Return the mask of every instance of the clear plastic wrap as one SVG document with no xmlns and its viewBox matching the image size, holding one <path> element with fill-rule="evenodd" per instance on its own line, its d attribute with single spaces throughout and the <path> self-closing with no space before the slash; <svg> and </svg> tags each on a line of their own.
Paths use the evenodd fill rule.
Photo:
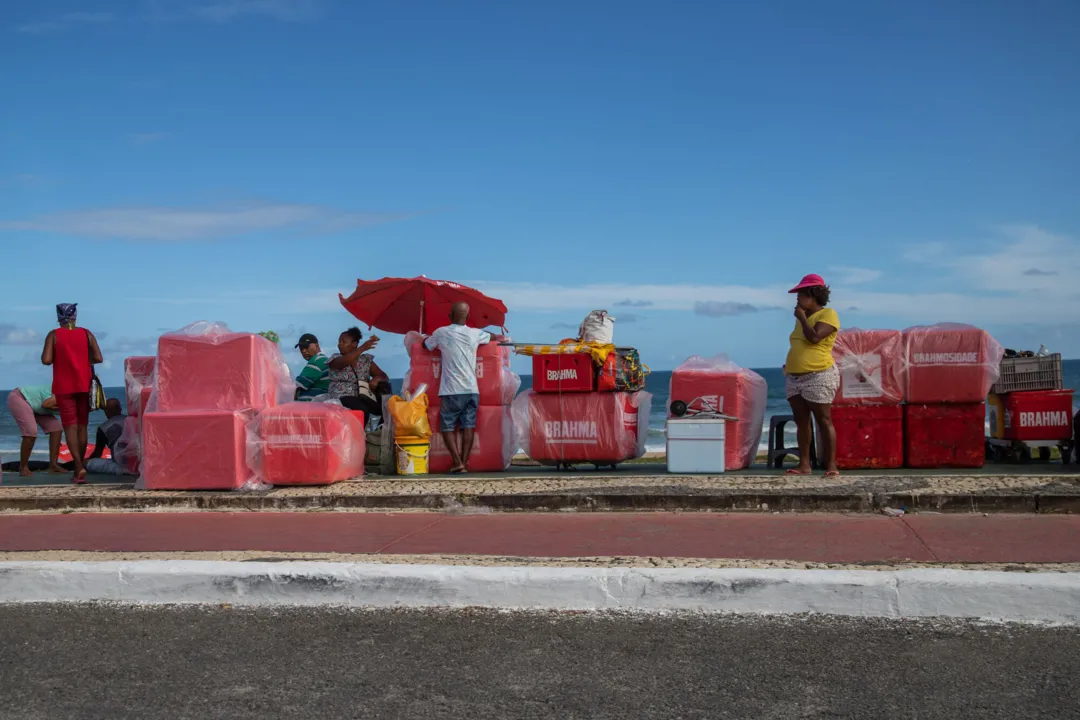
<svg viewBox="0 0 1080 720">
<path fill-rule="evenodd" d="M 927 327 L 913 327 L 904 331 L 905 398 L 908 403 L 983 403 L 1000 373 L 1000 363 L 1004 353 L 1003 347 L 986 331 L 969 325 L 957 324 L 941 324 Z"/>
<path fill-rule="evenodd" d="M 644 456 L 652 398 L 649 392 L 621 393 L 542 394 L 527 390 L 513 401 L 513 420 L 519 446 L 533 460 L 546 465 L 585 463 L 610 465 Z"/>
<path fill-rule="evenodd" d="M 162 336 L 159 341 L 153 393 L 148 410 L 165 412 L 203 410 L 260 410 L 291 401 L 295 390 L 295 385 L 277 345 L 263 337 L 249 333 L 233 333 L 222 323 L 199 322 Z"/>
<path fill-rule="evenodd" d="M 867 330 L 852 328 L 839 331 L 833 350 L 833 355 L 840 377 L 840 387 L 834 401 L 834 405 L 898 405 L 903 401 L 906 366 L 904 358 L 904 334 L 896 330 Z"/>
<path fill-rule="evenodd" d="M 254 417 L 254 412 L 238 410 L 190 410 L 169 412 L 147 412 L 143 419 L 141 476 L 136 487 L 154 490 L 233 490 L 258 483 L 247 464 L 247 425 Z"/>
<path fill-rule="evenodd" d="M 120 437 L 114 445 L 113 459 L 128 473 L 134 475 L 139 475 L 142 456 L 141 418 L 128 415 L 125 419 L 124 428 Z"/>
<path fill-rule="evenodd" d="M 339 405 L 307 402 L 294 402 L 262 410 L 247 427 L 247 464 L 253 475 L 269 485 L 326 485 L 363 476 L 366 450 L 366 438 L 361 415 Z"/>
<path fill-rule="evenodd" d="M 481 406 L 510 406 L 521 385 L 521 378 L 511 369 L 512 347 L 502 346 L 498 342 L 508 342 L 510 338 L 503 336 L 493 336 L 492 342 L 478 347 L 476 371 Z M 441 354 L 437 351 L 429 351 L 423 345 L 423 337 L 418 333 L 412 332 L 405 336 L 405 345 L 410 357 L 410 367 L 405 375 L 403 389 L 404 393 L 411 393 L 422 384 L 427 384 L 429 400 L 432 406 L 438 406 L 439 384 L 441 373 Z"/>
<path fill-rule="evenodd" d="M 477 420 L 473 445 L 469 461 L 469 471 L 474 472 L 502 472 L 510 466 L 515 449 L 515 437 L 513 417 L 510 407 L 500 406 L 480 406 L 477 411 Z M 447 473 L 451 467 L 451 459 L 440 433 L 436 432 L 431 436 L 428 466 L 429 472 L 436 474 Z M 432 428 L 437 430 L 439 426 L 439 408 L 433 407 L 428 409 L 428 418 Z"/>
<path fill-rule="evenodd" d="M 725 469 L 730 470 L 742 469 L 752 465 L 758 453 L 768 401 L 768 385 L 762 376 L 733 362 L 728 356 L 722 354 L 709 358 L 691 356 L 673 371 L 669 388 L 669 401 L 683 401 L 692 409 L 703 409 L 706 402 L 719 412 L 739 419 L 726 424 L 725 455 Z"/>
<path fill-rule="evenodd" d="M 149 400 L 150 392 L 152 388 L 156 358 L 152 356 L 133 356 L 125 358 L 124 367 L 126 406 L 127 415 L 133 417 L 139 417 L 145 409 L 144 402 Z"/>
</svg>

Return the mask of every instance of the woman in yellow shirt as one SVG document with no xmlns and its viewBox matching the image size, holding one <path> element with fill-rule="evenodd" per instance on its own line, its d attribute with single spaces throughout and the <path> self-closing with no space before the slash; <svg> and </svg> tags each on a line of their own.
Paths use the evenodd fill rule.
<svg viewBox="0 0 1080 720">
<path fill-rule="evenodd" d="M 784 368 L 786 379 L 786 396 L 792 408 L 798 432 L 799 466 L 787 472 L 793 475 L 810 475 L 811 471 L 810 448 L 814 419 L 820 431 L 820 449 L 826 477 L 837 477 L 835 430 L 831 418 L 831 405 L 838 389 L 840 380 L 832 355 L 832 351 L 840 326 L 838 314 L 828 306 L 830 290 L 821 276 L 813 274 L 806 276 L 790 293 L 798 294 L 795 311 L 796 325 L 790 337 L 790 348 Z"/>
</svg>

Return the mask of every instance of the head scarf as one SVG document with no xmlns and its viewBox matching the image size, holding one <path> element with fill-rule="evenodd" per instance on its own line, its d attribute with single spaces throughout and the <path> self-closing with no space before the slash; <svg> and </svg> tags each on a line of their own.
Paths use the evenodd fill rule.
<svg viewBox="0 0 1080 720">
<path fill-rule="evenodd" d="M 65 303 L 56 305 L 57 320 L 60 325 L 66 325 L 75 322 L 77 317 L 77 303 L 70 304 Z"/>
</svg>

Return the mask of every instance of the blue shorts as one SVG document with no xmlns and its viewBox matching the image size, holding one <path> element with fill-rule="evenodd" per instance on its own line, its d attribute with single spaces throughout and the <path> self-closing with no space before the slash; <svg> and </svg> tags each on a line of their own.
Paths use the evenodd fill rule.
<svg viewBox="0 0 1080 720">
<path fill-rule="evenodd" d="M 479 394 L 457 394 L 440 397 L 440 432 L 452 432 L 458 429 L 475 429 L 479 398 Z"/>
</svg>

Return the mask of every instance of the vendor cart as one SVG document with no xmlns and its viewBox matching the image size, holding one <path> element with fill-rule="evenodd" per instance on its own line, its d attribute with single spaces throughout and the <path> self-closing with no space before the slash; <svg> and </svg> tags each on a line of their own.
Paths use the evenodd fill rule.
<svg viewBox="0 0 1080 720">
<path fill-rule="evenodd" d="M 1070 462 L 1075 445 L 1074 440 L 1017 440 L 993 438 L 986 438 L 986 450 L 987 460 L 991 462 L 1014 462 L 1027 463 L 1032 462 L 1035 457 L 1041 462 L 1045 463 L 1051 460 L 1053 448 L 1058 447 L 1063 465 Z"/>
</svg>

